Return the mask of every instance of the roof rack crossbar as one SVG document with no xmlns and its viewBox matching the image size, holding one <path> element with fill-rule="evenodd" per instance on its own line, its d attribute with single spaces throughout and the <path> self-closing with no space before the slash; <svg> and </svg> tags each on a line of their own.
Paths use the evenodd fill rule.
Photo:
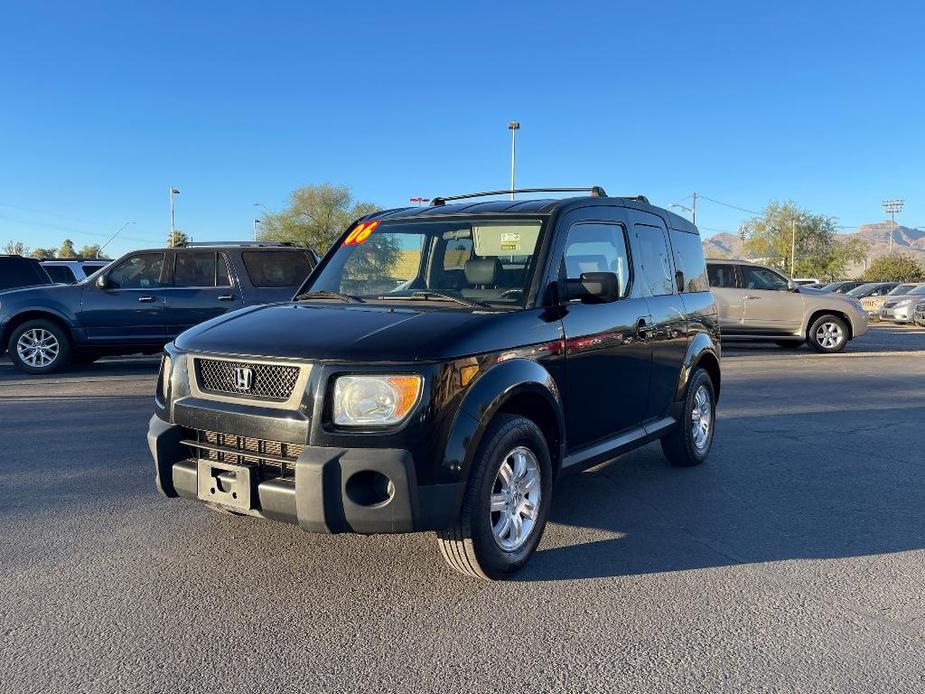
<svg viewBox="0 0 925 694">
<path fill-rule="evenodd" d="M 480 192 L 449 196 L 436 197 L 432 199 L 430 206 L 443 206 L 449 201 L 461 200 L 466 199 L 506 194 L 525 193 L 570 192 L 584 192 L 588 193 L 593 197 L 606 197 L 607 195 L 604 189 L 599 186 L 594 186 L 590 187 L 568 187 L 513 189 Z"/>
<path fill-rule="evenodd" d="M 263 246 L 274 247 L 292 247 L 296 245 L 292 242 L 286 241 L 206 241 L 204 242 L 186 242 L 182 243 L 177 246 L 186 248 L 195 247 L 235 246 L 242 246 L 259 247 Z"/>
</svg>

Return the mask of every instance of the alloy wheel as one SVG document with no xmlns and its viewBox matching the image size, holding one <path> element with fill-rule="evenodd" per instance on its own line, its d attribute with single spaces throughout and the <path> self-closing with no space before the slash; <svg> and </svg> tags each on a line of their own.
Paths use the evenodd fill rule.
<svg viewBox="0 0 925 694">
<path fill-rule="evenodd" d="M 694 445 L 701 452 L 706 448 L 709 442 L 713 416 L 713 410 L 709 392 L 705 385 L 700 385 L 697 389 L 694 396 L 691 414 L 691 432 Z"/>
<path fill-rule="evenodd" d="M 492 532 L 495 542 L 503 551 L 512 552 L 523 546 L 535 528 L 539 512 L 542 491 L 540 465 L 534 453 L 528 447 L 520 446 L 507 453 L 494 480 L 490 502 L 490 509 Z"/>
<path fill-rule="evenodd" d="M 816 335 L 817 342 L 824 348 L 829 349 L 838 347 L 842 342 L 844 338 L 844 332 L 841 326 L 834 322 L 829 321 L 822 324 L 817 328 Z"/>
<path fill-rule="evenodd" d="M 60 345 L 56 336 L 51 332 L 43 328 L 33 328 L 24 332 L 17 341 L 16 347 L 18 356 L 27 365 L 34 368 L 45 368 L 57 361 L 60 351 Z"/>
</svg>

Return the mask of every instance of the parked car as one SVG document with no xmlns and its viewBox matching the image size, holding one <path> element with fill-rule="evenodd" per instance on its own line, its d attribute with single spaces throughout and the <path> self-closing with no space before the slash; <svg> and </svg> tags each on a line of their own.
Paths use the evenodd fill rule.
<svg viewBox="0 0 925 694">
<path fill-rule="evenodd" d="M 862 306 L 870 319 L 880 320 L 880 309 L 889 297 L 904 295 L 916 287 L 917 283 L 903 283 L 896 286 L 885 295 L 865 297 L 861 299 Z"/>
<path fill-rule="evenodd" d="M 5 348 L 14 366 L 29 374 L 47 374 L 64 368 L 73 363 L 89 363 L 106 354 L 158 353 L 166 343 L 191 326 L 244 306 L 290 299 L 316 263 L 316 256 L 307 249 L 272 243 L 226 243 L 218 244 L 190 244 L 182 248 L 145 250 L 129 253 L 87 279 L 72 285 L 48 285 L 0 293 L 0 347 Z"/>
<path fill-rule="evenodd" d="M 73 284 L 83 280 L 109 264 L 110 260 L 106 259 L 72 258 L 54 258 L 40 261 L 42 266 L 55 283 Z"/>
<path fill-rule="evenodd" d="M 710 285 L 716 300 L 723 338 L 738 340 L 771 341 L 784 348 L 796 348 L 806 342 L 818 352 L 841 352 L 849 341 L 866 333 L 868 329 L 866 314 L 857 300 L 843 295 L 796 286 L 783 275 L 772 268 L 741 260 L 711 260 L 707 262 Z"/>
<path fill-rule="evenodd" d="M 240 311 L 187 331 L 166 347 L 148 434 L 158 488 L 165 496 L 197 499 L 220 509 L 291 523 L 314 532 L 395 533 L 435 530 L 445 559 L 456 571 L 493 580 L 517 571 L 534 552 L 546 523 L 554 479 L 564 472 L 584 469 L 657 439 L 673 465 L 701 464 L 711 448 L 720 382 L 720 350 L 716 309 L 708 287 L 699 233 L 689 221 L 638 198 L 612 198 L 596 187 L 591 195 L 562 200 L 468 201 L 481 194 L 435 199 L 429 207 L 383 211 L 360 219 L 338 240 L 292 302 Z"/>
<path fill-rule="evenodd" d="M 865 283 L 861 281 L 841 281 L 824 285 L 821 289 L 822 291 L 840 294 L 845 294 L 850 291 Z"/>
<path fill-rule="evenodd" d="M 847 292 L 845 295 L 860 300 L 867 297 L 874 297 L 885 296 L 899 285 L 899 283 L 893 282 L 875 282 L 863 284 Z"/>
<path fill-rule="evenodd" d="M 52 280 L 37 260 L 17 255 L 0 255 L 0 292 L 25 287 L 51 284 Z"/>
<path fill-rule="evenodd" d="M 925 283 L 917 285 L 911 289 L 904 295 L 888 296 L 880 310 L 880 320 L 889 320 L 895 323 L 912 323 L 915 308 L 918 303 L 925 294 Z"/>
</svg>

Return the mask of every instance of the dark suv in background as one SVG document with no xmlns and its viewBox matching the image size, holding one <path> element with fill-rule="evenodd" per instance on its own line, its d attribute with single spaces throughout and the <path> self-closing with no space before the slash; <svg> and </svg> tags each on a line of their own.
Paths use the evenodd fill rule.
<svg viewBox="0 0 925 694">
<path fill-rule="evenodd" d="M 51 284 L 53 281 L 37 260 L 17 255 L 0 255 L 0 292 L 24 287 Z"/>
<path fill-rule="evenodd" d="M 106 354 L 155 353 L 184 330 L 231 310 L 251 305 L 289 300 L 316 264 L 317 256 L 310 250 L 282 243 L 243 243 L 191 244 L 178 248 L 133 251 L 86 280 L 70 285 L 48 285 L 0 293 L 0 350 L 5 348 L 14 366 L 27 373 L 42 374 L 57 371 L 73 363 L 88 363 Z"/>
<path fill-rule="evenodd" d="M 167 496 L 197 499 L 221 510 L 296 524 L 313 532 L 395 533 L 436 530 L 445 560 L 456 570 L 475 577 L 500 578 L 520 568 L 536 549 L 546 521 L 555 477 L 591 466 L 657 439 L 674 465 L 697 465 L 707 457 L 713 439 L 720 374 L 718 321 L 697 229 L 683 218 L 649 204 L 645 197 L 615 198 L 594 187 L 591 195 L 561 200 L 467 201 L 482 194 L 435 200 L 430 207 L 383 211 L 363 218 L 344 232 L 292 302 L 248 309 L 185 332 L 165 350 L 148 436 L 159 490 Z"/>
</svg>

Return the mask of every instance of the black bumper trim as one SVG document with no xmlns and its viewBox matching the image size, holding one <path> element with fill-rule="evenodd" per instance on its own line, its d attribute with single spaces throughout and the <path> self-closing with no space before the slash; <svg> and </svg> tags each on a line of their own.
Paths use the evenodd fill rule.
<svg viewBox="0 0 925 694">
<path fill-rule="evenodd" d="M 295 524 L 310 532 L 333 533 L 353 532 L 362 534 L 399 533 L 441 529 L 453 525 L 458 515 L 462 483 L 417 486 L 413 458 L 408 451 L 396 449 L 333 448 L 306 446 L 296 463 L 294 477 L 268 478 L 258 481 L 253 499 L 256 512 L 267 519 Z M 185 430 L 177 425 L 170 425 L 154 415 L 149 426 L 148 443 L 155 461 L 157 486 L 164 495 L 198 499 L 197 461 L 190 457 L 190 449 L 181 443 Z M 355 474 L 373 470 L 391 481 L 392 496 L 388 501 L 371 505 L 356 503 L 347 492 L 347 483 Z"/>
</svg>

